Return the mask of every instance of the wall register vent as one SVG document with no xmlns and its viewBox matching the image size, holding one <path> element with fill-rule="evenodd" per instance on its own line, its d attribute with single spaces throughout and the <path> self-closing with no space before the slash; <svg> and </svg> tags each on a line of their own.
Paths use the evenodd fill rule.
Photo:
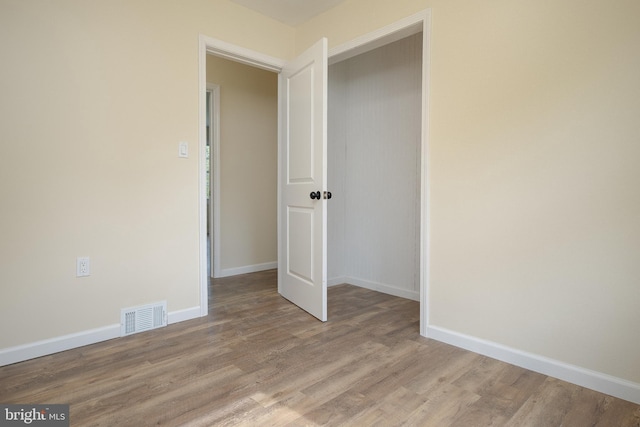
<svg viewBox="0 0 640 427">
<path fill-rule="evenodd" d="M 166 301 L 136 307 L 121 309 L 121 336 L 129 335 L 166 326 L 167 324 L 167 318 Z"/>
</svg>

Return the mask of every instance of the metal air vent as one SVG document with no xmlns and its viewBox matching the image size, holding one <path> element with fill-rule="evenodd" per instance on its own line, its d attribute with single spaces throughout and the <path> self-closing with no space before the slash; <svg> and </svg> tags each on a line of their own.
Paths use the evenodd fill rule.
<svg viewBox="0 0 640 427">
<path fill-rule="evenodd" d="M 162 327 L 167 325 L 166 301 L 136 307 L 121 309 L 121 336 L 137 333 Z"/>
</svg>

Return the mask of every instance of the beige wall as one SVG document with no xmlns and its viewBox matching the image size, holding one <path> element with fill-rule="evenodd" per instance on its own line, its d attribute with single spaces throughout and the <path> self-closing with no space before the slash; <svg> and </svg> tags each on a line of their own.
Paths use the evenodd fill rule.
<svg viewBox="0 0 640 427">
<path fill-rule="evenodd" d="M 220 227 L 220 266 L 222 274 L 232 269 L 277 262 L 277 109 L 278 81 L 277 74 L 213 56 L 207 55 L 207 82 L 218 84 L 220 88 L 220 187 L 221 210 Z"/>
<path fill-rule="evenodd" d="M 0 118 L 0 237 L 0 349 L 118 324 L 120 308 L 167 299 L 169 313 L 199 306 L 198 256 L 198 34 L 214 37 L 276 57 L 292 56 L 294 30 L 225 0 L 45 1 L 0 0 Z M 91 277 L 75 278 L 76 256 L 91 256 Z M 191 156 L 187 159 L 177 158 L 178 141 L 189 141 Z"/>
<path fill-rule="evenodd" d="M 320 36 L 327 36 L 332 47 L 425 8 L 432 8 L 429 181 L 431 194 L 430 219 L 430 324 L 628 380 L 640 383 L 640 344 L 636 329 L 640 322 L 640 219 L 640 167 L 640 134 L 637 127 L 640 114 L 640 25 L 640 3 L 634 0 L 612 2 L 556 1 L 416 1 L 350 0 L 297 29 L 296 50 L 303 49 Z"/>
</svg>

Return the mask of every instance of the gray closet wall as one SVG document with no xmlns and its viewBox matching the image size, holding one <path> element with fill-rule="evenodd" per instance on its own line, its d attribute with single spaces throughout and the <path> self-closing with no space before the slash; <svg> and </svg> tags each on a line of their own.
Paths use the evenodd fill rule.
<svg viewBox="0 0 640 427">
<path fill-rule="evenodd" d="M 412 299 L 419 299 L 419 192 L 421 133 L 421 94 L 422 32 L 329 66 L 328 119 L 328 187 L 334 196 L 328 204 L 328 273 L 329 285 L 348 283 Z"/>
</svg>

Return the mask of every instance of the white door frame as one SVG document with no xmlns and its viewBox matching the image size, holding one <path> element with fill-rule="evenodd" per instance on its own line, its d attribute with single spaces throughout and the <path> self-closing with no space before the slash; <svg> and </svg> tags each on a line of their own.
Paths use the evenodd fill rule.
<svg viewBox="0 0 640 427">
<path fill-rule="evenodd" d="M 211 54 L 259 68 L 279 73 L 286 61 L 228 43 L 221 40 L 199 34 L 198 67 L 199 147 L 199 269 L 200 295 L 200 315 L 205 317 L 208 313 L 208 288 L 209 280 L 207 276 L 207 215 L 206 170 L 206 94 L 207 89 L 206 74 L 206 55 Z M 215 264 L 211 266 L 215 274 Z M 219 197 L 219 191 L 216 191 L 217 197 Z M 219 246 L 216 251 L 219 255 Z M 217 171 L 221 170 L 218 166 Z"/>
<path fill-rule="evenodd" d="M 210 191 L 209 198 L 211 206 L 209 221 L 210 231 L 209 240 L 209 246 L 211 249 L 211 277 L 215 278 L 220 276 L 220 89 L 219 85 L 211 83 L 206 83 L 207 93 L 211 93 L 210 106 L 210 116 L 208 117 L 211 130 L 209 137 L 210 151 Z"/>
<path fill-rule="evenodd" d="M 329 50 L 329 64 L 337 62 L 422 31 L 423 35 L 422 68 L 422 115 L 420 197 L 420 334 L 426 337 L 429 321 L 428 311 L 429 281 L 428 254 L 429 250 L 429 193 L 428 164 L 429 106 L 428 102 L 430 59 L 430 32 L 431 12 L 427 9 L 382 28 L 359 37 Z M 208 302 L 206 204 L 206 166 L 205 162 L 206 140 L 206 57 L 208 53 L 256 67 L 279 73 L 284 66 L 285 60 L 272 57 L 213 38 L 199 35 L 199 135 L 200 229 L 200 304 L 202 317 L 208 314 Z M 280 253 L 280 239 L 278 239 L 278 253 Z M 278 227 L 280 230 L 280 217 L 278 213 Z M 278 194 L 278 206 L 280 206 L 280 194 Z"/>
</svg>

